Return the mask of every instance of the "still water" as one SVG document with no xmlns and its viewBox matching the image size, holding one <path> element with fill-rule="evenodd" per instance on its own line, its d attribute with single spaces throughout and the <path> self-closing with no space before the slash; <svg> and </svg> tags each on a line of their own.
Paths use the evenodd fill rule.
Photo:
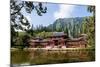
<svg viewBox="0 0 100 67">
<path fill-rule="evenodd" d="M 21 50 L 17 49 L 19 50 L 11 50 L 11 65 L 33 65 L 48 64 L 63 63 L 68 63 L 77 62 L 81 62 L 94 61 L 95 59 L 95 49 L 75 49 L 61 50 L 47 50 L 39 49 L 33 50 L 35 49 L 29 49 Z"/>
</svg>

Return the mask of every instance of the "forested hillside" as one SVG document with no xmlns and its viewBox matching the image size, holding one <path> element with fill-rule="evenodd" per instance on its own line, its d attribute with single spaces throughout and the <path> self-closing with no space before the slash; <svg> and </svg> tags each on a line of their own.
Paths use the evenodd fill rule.
<svg viewBox="0 0 100 67">
<path fill-rule="evenodd" d="M 82 34 L 86 34 L 88 36 L 87 39 L 88 43 L 88 47 L 93 47 L 94 49 L 95 45 L 95 7 L 93 6 L 87 6 L 87 10 L 88 12 L 94 14 L 91 16 L 79 17 L 65 18 L 61 18 L 57 19 L 50 23 L 53 23 L 48 25 L 49 26 L 39 25 L 38 25 L 34 27 L 35 24 L 30 24 L 30 23 L 22 13 L 21 15 L 20 11 L 23 9 L 21 8 L 25 8 L 25 10 L 27 13 L 31 13 L 33 11 L 31 10 L 36 10 L 37 13 L 36 14 L 42 17 L 42 14 L 45 14 L 47 11 L 47 7 L 43 7 L 42 4 L 43 3 L 39 3 L 36 5 L 34 5 L 33 2 L 22 2 L 18 4 L 22 4 L 20 5 L 14 3 L 18 2 L 13 0 L 10 2 L 13 3 L 9 6 L 13 7 L 11 9 L 12 11 L 16 11 L 17 10 L 17 12 L 11 12 L 11 47 L 15 45 L 23 45 L 27 44 L 27 40 L 28 40 L 33 37 L 34 38 L 38 37 L 42 38 L 46 38 L 51 35 L 52 35 L 52 32 L 63 32 L 68 35 L 69 38 L 76 38 L 80 36 Z M 18 9 L 13 9 L 17 6 L 19 7 Z M 22 30 L 22 32 L 16 31 L 17 30 Z M 25 28 L 27 27 L 27 29 L 23 29 Z M 46 19 L 47 20 L 46 18 L 44 21 L 44 23 Z M 25 21 L 25 22 L 23 21 L 24 19 Z M 34 7 L 35 9 L 32 8 Z M 17 17 L 20 16 L 19 18 Z M 24 27 L 21 26 L 26 26 Z M 37 23 L 36 21 L 35 23 Z M 42 21 L 41 23 L 43 23 Z M 27 6 L 24 6 L 25 5 Z"/>
<path fill-rule="evenodd" d="M 90 45 L 94 46 L 95 40 L 95 24 L 94 19 L 95 21 L 94 17 L 78 17 L 74 18 L 62 18 L 58 19 L 52 24 L 47 27 L 52 30 L 54 32 L 55 31 L 60 32 L 64 32 L 71 38 L 76 38 L 82 34 L 87 34 L 88 36 L 88 44 L 92 44 Z"/>
<path fill-rule="evenodd" d="M 37 27 L 33 27 L 33 24 L 31 28 L 32 29 L 30 29 L 25 32 L 19 32 L 18 38 L 19 37 L 20 38 L 21 36 L 21 38 L 27 35 L 27 36 L 36 38 L 37 37 L 45 38 L 53 34 L 51 33 L 54 32 L 63 32 L 68 35 L 69 38 L 76 38 L 80 36 L 81 34 L 85 34 L 89 37 L 87 37 L 88 42 L 88 46 L 90 47 L 94 47 L 95 43 L 95 29 L 94 18 L 92 17 L 77 17 L 73 18 L 60 18 L 54 21 L 54 23 L 47 26 L 39 25 Z"/>
</svg>

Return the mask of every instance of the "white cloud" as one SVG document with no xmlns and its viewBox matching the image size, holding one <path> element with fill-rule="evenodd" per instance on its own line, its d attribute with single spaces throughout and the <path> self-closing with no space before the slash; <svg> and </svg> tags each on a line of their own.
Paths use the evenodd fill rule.
<svg viewBox="0 0 100 67">
<path fill-rule="evenodd" d="M 54 18 L 56 19 L 60 18 L 64 18 L 71 17 L 71 15 L 73 11 L 75 6 L 73 5 L 66 5 L 62 4 L 64 5 L 59 5 L 59 10 L 55 12 L 54 13 Z"/>
</svg>

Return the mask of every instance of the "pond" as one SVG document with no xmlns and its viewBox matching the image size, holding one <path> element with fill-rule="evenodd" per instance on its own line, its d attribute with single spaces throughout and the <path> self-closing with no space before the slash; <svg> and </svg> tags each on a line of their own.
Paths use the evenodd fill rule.
<svg viewBox="0 0 100 67">
<path fill-rule="evenodd" d="M 82 62 L 95 61 L 95 49 L 89 49 L 83 48 L 85 49 L 73 49 L 59 50 L 52 50 L 38 49 L 33 50 L 35 49 L 30 49 L 18 50 L 20 49 L 16 50 L 11 50 L 11 65 L 35 65 L 46 64 L 50 64 L 63 63 L 67 63 L 78 62 Z"/>
</svg>

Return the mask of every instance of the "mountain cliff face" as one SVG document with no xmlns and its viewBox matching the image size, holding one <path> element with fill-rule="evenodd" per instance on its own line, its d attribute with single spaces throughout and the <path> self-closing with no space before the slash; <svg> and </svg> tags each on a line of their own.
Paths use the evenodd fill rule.
<svg viewBox="0 0 100 67">
<path fill-rule="evenodd" d="M 70 38 L 77 37 L 81 32 L 82 34 L 82 21 L 84 21 L 84 17 L 78 17 L 74 18 L 61 18 L 57 19 L 54 23 L 49 25 L 48 28 L 51 29 L 52 29 L 52 31 L 62 32 L 62 31 L 66 33 L 67 33 Z"/>
</svg>

